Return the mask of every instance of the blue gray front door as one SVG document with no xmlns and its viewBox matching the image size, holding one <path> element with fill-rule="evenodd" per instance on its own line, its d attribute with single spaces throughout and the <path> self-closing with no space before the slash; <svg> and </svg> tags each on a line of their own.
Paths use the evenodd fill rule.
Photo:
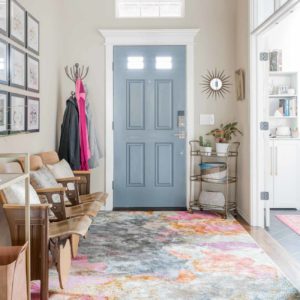
<svg viewBox="0 0 300 300">
<path fill-rule="evenodd" d="M 120 46 L 114 48 L 114 208 L 169 208 L 186 207 L 186 144 L 185 138 L 186 78 L 186 51 L 184 46 Z"/>
</svg>

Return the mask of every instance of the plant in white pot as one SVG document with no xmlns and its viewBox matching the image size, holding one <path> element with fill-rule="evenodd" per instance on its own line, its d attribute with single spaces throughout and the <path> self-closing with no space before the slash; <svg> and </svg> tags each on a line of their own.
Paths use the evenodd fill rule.
<svg viewBox="0 0 300 300">
<path fill-rule="evenodd" d="M 206 140 L 204 142 L 203 136 L 200 136 L 199 138 L 199 142 L 201 155 L 211 156 L 212 150 L 212 146 L 210 141 Z"/>
<path fill-rule="evenodd" d="M 229 147 L 229 143 L 232 139 L 233 136 L 237 136 L 238 134 L 243 135 L 243 133 L 237 128 L 238 122 L 233 122 L 225 125 L 221 123 L 220 128 L 218 128 L 213 130 L 206 134 L 213 136 L 216 140 L 216 151 L 218 156 L 226 156 L 228 153 Z"/>
</svg>

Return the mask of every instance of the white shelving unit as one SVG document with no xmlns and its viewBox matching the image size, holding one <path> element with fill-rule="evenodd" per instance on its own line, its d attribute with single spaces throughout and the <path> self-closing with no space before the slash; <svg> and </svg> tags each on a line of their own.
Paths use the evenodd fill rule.
<svg viewBox="0 0 300 300">
<path fill-rule="evenodd" d="M 24 174 L 6 174 L 0 173 L 0 191 L 20 181 L 24 181 L 25 187 L 25 238 L 28 243 L 27 253 L 26 258 L 27 256 L 27 281 L 28 285 L 27 287 L 28 299 L 31 299 L 30 288 L 30 248 L 30 195 L 29 191 L 30 179 L 30 172 L 29 153 L 0 153 L 0 159 L 11 160 L 17 159 L 19 158 L 23 158 L 25 163 L 24 166 Z"/>
<path fill-rule="evenodd" d="M 276 128 L 280 126 L 287 126 L 291 128 L 299 128 L 300 123 L 299 120 L 299 80 L 298 72 L 269 72 L 269 85 L 268 106 L 270 126 L 270 133 L 275 136 Z M 279 116 L 276 112 L 282 105 L 282 103 L 287 103 L 288 112 L 284 115 Z M 288 89 L 292 89 L 296 92 L 294 94 L 288 93 L 283 93 L 280 90 L 281 87 L 285 87 Z M 292 101 L 295 101 L 294 105 Z M 293 106 L 293 109 L 290 107 Z"/>
</svg>

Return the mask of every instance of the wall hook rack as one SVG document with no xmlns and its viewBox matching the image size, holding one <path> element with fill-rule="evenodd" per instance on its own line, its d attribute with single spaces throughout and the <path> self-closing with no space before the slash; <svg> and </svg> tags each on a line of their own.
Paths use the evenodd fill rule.
<svg viewBox="0 0 300 300">
<path fill-rule="evenodd" d="M 89 72 L 89 67 L 87 67 L 85 68 L 84 64 L 81 68 L 80 66 L 77 62 L 74 66 L 70 67 L 66 66 L 65 68 L 65 72 L 69 79 L 73 81 L 75 84 L 78 79 L 83 80 L 86 78 Z"/>
</svg>

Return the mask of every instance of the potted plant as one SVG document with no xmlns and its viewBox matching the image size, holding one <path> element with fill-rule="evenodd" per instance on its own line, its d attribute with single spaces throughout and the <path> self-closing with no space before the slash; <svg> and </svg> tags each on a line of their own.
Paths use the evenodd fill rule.
<svg viewBox="0 0 300 300">
<path fill-rule="evenodd" d="M 225 125 L 223 124 L 220 125 L 220 128 L 217 128 L 213 130 L 206 134 L 213 136 L 216 140 L 216 151 L 218 156 L 226 156 L 228 152 L 229 147 L 229 143 L 231 140 L 233 136 L 237 136 L 238 134 L 242 135 L 242 132 L 237 128 L 238 122 L 233 122 Z"/>
<path fill-rule="evenodd" d="M 206 140 L 204 142 L 203 136 L 200 136 L 199 139 L 200 151 L 202 155 L 211 156 L 212 150 L 212 146 L 210 141 Z"/>
</svg>

